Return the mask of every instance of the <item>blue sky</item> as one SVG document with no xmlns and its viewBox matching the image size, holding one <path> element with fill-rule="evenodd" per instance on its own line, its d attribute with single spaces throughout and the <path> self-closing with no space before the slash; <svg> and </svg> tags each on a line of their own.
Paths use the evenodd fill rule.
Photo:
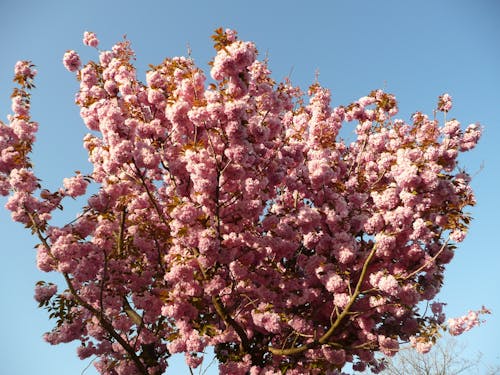
<svg viewBox="0 0 500 375">
<path fill-rule="evenodd" d="M 74 76 L 64 69 L 60 59 L 67 49 L 80 51 L 83 60 L 96 58 L 95 51 L 80 44 L 85 30 L 97 32 L 102 48 L 109 48 L 125 34 L 137 52 L 137 65 L 142 73 L 148 65 L 160 63 L 166 56 L 185 55 L 189 47 L 198 65 L 205 69 L 213 54 L 210 37 L 214 29 L 220 26 L 237 29 L 242 39 L 255 41 L 262 57 L 268 55 L 274 78 L 279 81 L 290 74 L 293 83 L 306 89 L 319 71 L 319 82 L 333 91 L 333 105 L 346 104 L 380 87 L 397 95 L 401 117 L 407 120 L 417 109 L 431 114 L 439 95 L 447 91 L 454 97 L 454 107 L 450 115 L 465 124 L 478 121 L 485 127 L 484 136 L 478 148 L 463 156 L 461 164 L 474 174 L 473 184 L 479 204 L 471 210 L 474 218 L 467 240 L 461 245 L 446 273 L 445 285 L 439 298 L 449 303 L 446 310 L 449 316 L 456 316 L 485 305 L 493 311 L 486 324 L 459 338 L 473 352 L 482 351 L 484 363 L 500 364 L 500 352 L 497 337 L 500 332 L 500 244 L 496 236 L 500 227 L 499 181 L 500 107 L 500 3 L 495 0 L 348 1 L 262 1 L 152 1 L 70 1 L 0 0 L 0 115 L 3 121 L 10 110 L 13 66 L 18 59 L 30 59 L 37 65 L 38 73 L 32 106 L 34 119 L 41 124 L 33 159 L 38 174 L 51 189 L 59 186 L 63 178 L 77 170 L 90 171 L 81 140 L 86 131 L 73 102 L 77 86 Z M 55 375 L 80 374 L 90 362 L 80 361 L 74 352 L 74 345 L 49 346 L 40 337 L 53 326 L 32 298 L 35 281 L 52 277 L 36 271 L 34 240 L 19 224 L 12 223 L 4 208 L 0 212 L 0 250 L 4 265 L 0 275 L 0 320 L 3 324 L 0 346 L 0 373 L 15 375 Z M 173 374 L 187 373 L 176 359 L 171 368 Z M 78 208 L 75 204 L 65 209 L 65 217 L 74 218 Z M 84 373 L 88 375 L 96 373 L 91 365 Z"/>
</svg>

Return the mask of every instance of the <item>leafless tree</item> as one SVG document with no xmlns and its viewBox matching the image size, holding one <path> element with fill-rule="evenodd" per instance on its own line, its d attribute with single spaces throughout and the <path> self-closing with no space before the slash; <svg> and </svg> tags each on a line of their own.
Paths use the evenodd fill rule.
<svg viewBox="0 0 500 375">
<path fill-rule="evenodd" d="M 500 375 L 500 365 L 491 366 L 485 365 L 482 361 L 482 354 L 480 353 L 470 356 L 465 353 L 465 345 L 452 338 L 444 338 L 437 343 L 430 352 L 426 354 L 422 354 L 411 348 L 401 350 L 395 357 L 387 359 L 387 367 L 381 374 L 388 375 L 457 375 L 461 374 L 472 375 Z"/>
</svg>

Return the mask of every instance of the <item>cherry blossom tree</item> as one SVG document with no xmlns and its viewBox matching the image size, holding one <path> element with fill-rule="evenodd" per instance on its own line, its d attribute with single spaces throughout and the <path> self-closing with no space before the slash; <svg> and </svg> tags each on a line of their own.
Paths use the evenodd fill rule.
<svg viewBox="0 0 500 375">
<path fill-rule="evenodd" d="M 221 374 L 337 374 L 349 362 L 355 371 L 383 369 L 376 353 L 395 355 L 401 343 L 409 343 L 422 352 L 428 351 L 443 328 L 460 334 L 481 322 L 477 312 L 446 324 L 443 304 L 434 300 L 442 285 L 445 265 L 452 260 L 457 244 L 465 238 L 470 219 L 465 210 L 475 203 L 468 173 L 458 168 L 458 155 L 475 147 L 482 130 L 477 123 L 463 129 L 457 119 L 445 120 L 453 104 L 448 94 L 441 95 L 433 117 L 416 111 L 408 122 L 396 118 L 398 110 L 395 96 L 377 89 L 349 105 L 332 107 L 330 91 L 315 83 L 305 93 L 287 81 L 276 83 L 253 43 L 239 40 L 234 31 L 218 29 L 213 37 L 216 51 L 210 70 L 211 81 L 191 58 L 175 57 L 149 67 L 145 84 L 138 80 L 133 62 L 134 53 L 127 39 L 99 53 L 99 59 L 83 65 L 76 51 L 65 52 L 63 63 L 81 83 L 76 102 L 89 133 L 83 140 L 93 171 L 65 178 L 57 191 L 44 188 L 33 169 L 30 156 L 38 125 L 30 116 L 31 91 L 36 71 L 29 60 L 16 63 L 10 122 L 0 124 L 0 193 L 9 196 L 6 206 L 14 220 L 25 225 L 38 238 L 37 265 L 41 271 L 60 273 L 66 282 L 61 292 L 55 284 L 38 282 L 34 297 L 56 322 L 44 339 L 52 344 L 79 340 L 78 357 L 97 356 L 95 366 L 101 374 L 163 374 L 167 369 L 169 355 L 183 352 L 191 369 L 201 365 L 205 348 L 213 346 Z M 77 198 L 86 201 L 76 220 L 58 227 L 51 222 L 52 212 L 63 207 L 66 198 Z M 357 139 L 348 145 L 338 133 L 343 125 L 352 129 Z M 94 33 L 85 32 L 83 44 L 98 49 L 99 42 Z M 423 313 L 419 307 L 429 305 L 429 313 Z M 86 193 L 90 183 L 96 194 Z M 445 117 L 441 125 L 436 114 Z"/>
</svg>

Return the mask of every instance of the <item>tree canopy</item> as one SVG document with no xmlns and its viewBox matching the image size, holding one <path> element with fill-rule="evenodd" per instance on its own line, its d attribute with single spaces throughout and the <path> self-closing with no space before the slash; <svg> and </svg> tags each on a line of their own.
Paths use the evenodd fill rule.
<svg viewBox="0 0 500 375">
<path fill-rule="evenodd" d="M 475 203 L 468 173 L 458 167 L 458 155 L 475 147 L 482 131 L 478 123 L 462 128 L 458 120 L 445 118 L 453 106 L 450 94 L 440 96 L 433 117 L 416 111 L 408 122 L 397 118 L 398 104 L 393 95 L 377 89 L 349 105 L 332 107 L 330 91 L 316 82 L 305 93 L 288 82 L 273 81 L 266 60 L 259 60 L 256 45 L 238 39 L 235 31 L 218 29 L 213 37 L 216 54 L 210 65 L 211 81 L 190 57 L 173 57 L 150 67 L 144 84 L 137 77 L 133 51 L 127 39 L 99 53 L 99 59 L 83 65 L 77 52 L 67 50 L 62 62 L 81 84 L 75 101 L 90 132 L 83 140 L 93 171 L 67 177 L 55 192 L 43 187 L 29 158 L 39 125 L 30 116 L 31 91 L 36 72 L 31 61 L 19 61 L 15 67 L 15 82 L 9 124 L 0 123 L 0 193 L 9 196 L 7 206 L 13 217 L 38 236 L 37 265 L 42 271 L 61 273 L 65 281 L 64 291 L 49 282 L 37 283 L 35 298 L 55 321 L 55 328 L 44 337 L 51 344 L 80 340 L 79 358 L 97 356 L 96 368 L 103 374 L 162 374 L 172 353 L 184 353 L 191 369 L 202 364 L 204 348 L 213 345 L 221 374 L 337 374 L 349 362 L 356 371 L 383 369 L 375 354 L 394 355 L 406 341 L 422 352 L 428 351 L 443 328 L 456 335 L 477 325 L 486 308 L 446 323 L 442 302 L 434 300 L 443 283 L 444 266 L 452 260 L 456 246 L 465 236 L 471 219 L 466 210 Z M 51 223 L 51 216 L 69 198 L 86 200 L 77 219 L 61 227 Z M 351 128 L 357 138 L 348 145 L 338 133 L 343 125 Z M 99 43 L 95 33 L 85 32 L 83 43 L 97 49 Z M 97 193 L 87 194 L 89 183 Z M 419 310 L 427 302 L 429 312 Z"/>
</svg>

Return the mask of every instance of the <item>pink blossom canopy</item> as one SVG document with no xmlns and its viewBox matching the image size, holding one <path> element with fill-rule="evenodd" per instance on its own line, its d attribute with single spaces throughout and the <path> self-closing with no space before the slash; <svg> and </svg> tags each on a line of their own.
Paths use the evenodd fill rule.
<svg viewBox="0 0 500 375">
<path fill-rule="evenodd" d="M 145 84 L 138 80 L 129 41 L 118 43 L 110 51 L 100 51 L 99 61 L 83 65 L 75 50 L 64 54 L 64 66 L 77 74 L 80 86 L 76 101 L 85 124 L 91 131 L 83 140 L 93 170 L 66 178 L 58 191 L 43 189 L 33 170 L 29 157 L 38 126 L 30 117 L 30 93 L 35 73 L 31 62 L 16 63 L 15 80 L 21 86 L 14 91 L 9 124 L 0 124 L 0 192 L 7 196 L 13 220 L 23 223 L 38 236 L 37 265 L 42 271 L 62 273 L 66 284 L 59 293 L 55 284 L 38 284 L 35 297 L 57 323 L 44 337 L 52 344 L 79 340 L 79 358 L 97 356 L 96 368 L 103 374 L 162 374 L 172 353 L 184 353 L 189 367 L 200 366 L 205 348 L 213 345 L 221 374 L 336 374 L 349 362 L 358 370 L 383 368 L 374 354 L 394 355 L 405 342 L 427 352 L 445 321 L 442 304 L 434 300 L 443 284 L 444 266 L 452 260 L 456 244 L 464 239 L 470 219 L 465 210 L 475 203 L 468 173 L 457 169 L 458 155 L 475 147 L 482 130 L 476 123 L 464 129 L 456 119 L 442 123 L 417 111 L 408 122 L 395 118 L 399 109 L 394 96 L 377 89 L 350 105 L 331 107 L 331 92 L 315 82 L 305 94 L 288 82 L 278 83 L 272 79 L 266 61 L 259 60 L 255 44 L 239 40 L 234 31 L 218 29 L 214 37 L 216 55 L 211 65 L 212 84 L 191 58 L 173 57 L 149 68 Z M 51 224 L 52 211 L 61 208 L 66 197 L 86 200 L 76 220 L 61 227 Z M 478 323 L 477 315 L 470 313 L 466 319 L 450 321 L 451 333 L 459 333 Z M 451 111 L 451 96 L 443 94 L 437 106 L 441 112 Z M 356 134 L 350 145 L 338 134 L 343 125 Z M 99 43 L 94 33 L 85 32 L 84 44 L 94 47 Z M 418 309 L 424 301 L 434 301 L 426 316 Z M 86 194 L 89 183 L 97 193 Z"/>
</svg>

